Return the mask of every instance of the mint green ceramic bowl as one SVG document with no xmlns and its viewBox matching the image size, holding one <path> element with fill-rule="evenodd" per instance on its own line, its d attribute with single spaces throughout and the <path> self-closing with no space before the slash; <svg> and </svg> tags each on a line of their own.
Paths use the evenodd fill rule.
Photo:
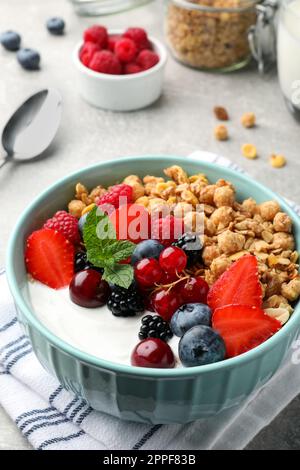
<svg viewBox="0 0 300 470">
<path fill-rule="evenodd" d="M 237 198 L 242 199 L 252 196 L 259 202 L 277 198 L 281 206 L 293 219 L 298 249 L 300 245 L 300 220 L 287 204 L 270 190 L 247 177 L 216 165 L 202 162 L 196 159 L 167 156 L 150 157 L 145 156 L 136 158 L 125 158 L 98 164 L 81 170 L 62 179 L 43 192 L 26 210 L 17 223 L 11 237 L 8 250 L 7 271 L 8 280 L 16 306 L 19 320 L 29 337 L 36 355 L 44 367 L 59 380 L 64 387 L 86 399 L 93 408 L 123 419 L 151 423 L 186 423 L 202 417 L 210 416 L 241 403 L 251 392 L 266 383 L 278 369 L 285 357 L 294 339 L 300 334 L 300 308 L 299 303 L 288 323 L 270 339 L 258 347 L 238 357 L 213 364 L 199 367 L 166 370 L 139 368 L 122 365 L 99 359 L 69 345 L 53 334 L 36 318 L 31 309 L 29 300 L 23 288 L 27 284 L 23 256 L 25 240 L 29 233 L 40 227 L 43 222 L 57 210 L 65 207 L 67 202 L 73 197 L 74 185 L 79 181 L 91 188 L 98 184 L 108 185 L 120 180 L 130 174 L 144 174 L 163 175 L 163 169 L 173 164 L 181 165 L 189 174 L 204 172 L 212 182 L 222 177 L 231 181 L 237 189 Z"/>
</svg>

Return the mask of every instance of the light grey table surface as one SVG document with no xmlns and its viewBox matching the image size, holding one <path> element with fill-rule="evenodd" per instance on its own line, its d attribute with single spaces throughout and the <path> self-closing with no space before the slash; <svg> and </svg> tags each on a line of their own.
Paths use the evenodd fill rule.
<svg viewBox="0 0 300 470">
<path fill-rule="evenodd" d="M 152 4 L 127 13 L 99 19 L 77 17 L 66 0 L 1 0 L 0 11 L 0 30 L 13 29 L 21 33 L 24 46 L 37 48 L 42 55 L 41 70 L 36 72 L 27 72 L 21 69 L 16 60 L 15 54 L 0 49 L 0 129 L 16 105 L 34 91 L 49 86 L 58 87 L 63 97 L 64 107 L 62 123 L 53 147 L 47 159 L 24 165 L 8 164 L 0 170 L 0 198 L 2 210 L 0 221 L 0 266 L 4 264 L 6 246 L 9 235 L 17 217 L 32 199 L 47 186 L 68 173 L 101 160 L 130 155 L 153 154 L 187 155 L 198 149 L 203 149 L 224 155 L 239 164 L 255 178 L 279 193 L 300 203 L 300 128 L 287 111 L 282 98 L 276 74 L 261 78 L 254 68 L 228 75 L 218 75 L 199 72 L 182 66 L 170 57 L 167 65 L 163 96 L 156 104 L 145 110 L 129 113 L 114 113 L 102 111 L 88 106 L 77 93 L 71 53 L 85 26 L 98 21 L 110 27 L 144 26 L 153 35 L 163 39 L 163 17 L 160 5 Z M 249 448 L 300 448 L 300 429 L 290 428 L 290 418 L 299 415 L 299 400 L 295 400 L 286 411 L 253 442 Z M 0 449 L 29 449 L 30 447 L 4 412 L 0 410 Z M 226 106 L 231 116 L 229 124 L 230 141 L 221 143 L 214 139 L 213 130 L 216 123 L 212 111 L 213 107 L 219 104 Z M 49 36 L 44 25 L 49 16 L 63 16 L 67 24 L 65 37 Z M 255 143 L 261 156 L 256 161 L 250 161 L 241 156 L 240 147 L 245 142 Z M 256 112 L 258 126 L 252 130 L 245 130 L 240 124 L 241 114 L 248 111 Z M 284 154 L 289 162 L 285 168 L 278 170 L 269 167 L 268 158 L 272 152 Z"/>
</svg>

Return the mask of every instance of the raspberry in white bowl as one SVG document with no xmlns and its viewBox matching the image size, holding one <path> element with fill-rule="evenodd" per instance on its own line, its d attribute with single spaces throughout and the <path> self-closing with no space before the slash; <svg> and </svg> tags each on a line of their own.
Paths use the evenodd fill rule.
<svg viewBox="0 0 300 470">
<path fill-rule="evenodd" d="M 84 31 L 83 42 L 76 46 L 73 57 L 78 74 L 80 94 L 91 104 L 106 109 L 117 111 L 129 111 L 138 109 L 148 106 L 158 99 L 162 92 L 163 76 L 167 55 L 165 47 L 157 40 L 149 36 L 143 28 L 129 28 L 125 31 L 117 30 L 106 30 L 105 26 L 95 25 Z"/>
</svg>

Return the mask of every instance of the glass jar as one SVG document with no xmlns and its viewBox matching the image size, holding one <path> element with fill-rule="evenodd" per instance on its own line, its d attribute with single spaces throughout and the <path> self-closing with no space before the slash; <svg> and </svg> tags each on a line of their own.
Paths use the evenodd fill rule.
<svg viewBox="0 0 300 470">
<path fill-rule="evenodd" d="M 153 0 L 70 0 L 74 7 L 77 14 L 84 16 L 94 16 L 107 15 L 131 9 L 148 3 Z"/>
<path fill-rule="evenodd" d="M 281 7 L 278 31 L 278 42 L 277 46 L 278 56 L 278 67 L 279 79 L 282 91 L 289 108 L 298 119 L 300 119 L 300 0 L 283 0 Z"/>
<path fill-rule="evenodd" d="M 243 67 L 249 62 L 251 55 L 248 38 L 248 32 L 251 26 L 255 25 L 257 16 L 256 9 L 257 0 L 167 0 L 165 23 L 165 31 L 168 44 L 174 57 L 186 65 L 200 69 L 209 70 L 229 71 Z"/>
</svg>

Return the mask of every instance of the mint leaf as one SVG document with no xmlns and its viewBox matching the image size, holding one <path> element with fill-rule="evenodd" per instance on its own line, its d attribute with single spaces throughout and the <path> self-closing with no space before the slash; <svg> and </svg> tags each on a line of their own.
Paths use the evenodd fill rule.
<svg viewBox="0 0 300 470">
<path fill-rule="evenodd" d="M 87 259 L 95 266 L 103 268 L 105 270 L 103 278 L 112 283 L 119 285 L 123 287 L 127 285 L 129 286 L 133 279 L 133 268 L 129 265 L 120 265 L 119 262 L 126 259 L 131 256 L 135 248 L 135 244 L 127 240 L 117 240 L 115 229 L 108 216 L 102 211 L 96 207 L 89 212 L 83 230 L 83 236 L 84 242 L 87 252 Z"/>
<path fill-rule="evenodd" d="M 106 266 L 103 273 L 102 278 L 107 281 L 124 288 L 128 289 L 131 284 L 133 280 L 133 268 L 129 265 L 116 264 L 112 267 Z"/>
</svg>

